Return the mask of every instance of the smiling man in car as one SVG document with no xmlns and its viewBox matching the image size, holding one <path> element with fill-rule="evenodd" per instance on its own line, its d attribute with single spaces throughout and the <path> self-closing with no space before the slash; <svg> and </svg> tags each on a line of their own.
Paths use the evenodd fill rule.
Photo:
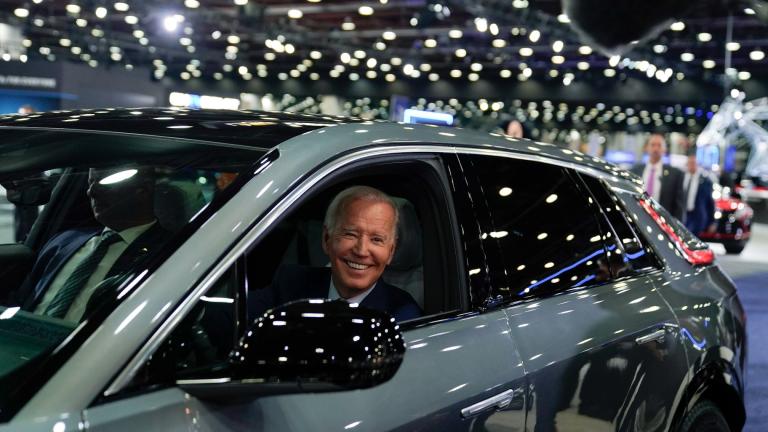
<svg viewBox="0 0 768 432">
<path fill-rule="evenodd" d="M 419 317 L 423 312 L 410 294 L 382 280 L 381 275 L 393 259 L 397 240 L 398 209 L 392 199 L 380 190 L 366 186 L 351 186 L 336 195 L 327 209 L 323 225 L 322 246 L 330 261 L 330 267 L 312 267 L 285 265 L 279 268 L 270 287 L 257 293 L 253 300 L 251 311 L 258 314 L 269 308 L 294 300 L 305 298 L 317 298 L 340 299 L 366 307 L 387 312 L 400 321 Z"/>
</svg>

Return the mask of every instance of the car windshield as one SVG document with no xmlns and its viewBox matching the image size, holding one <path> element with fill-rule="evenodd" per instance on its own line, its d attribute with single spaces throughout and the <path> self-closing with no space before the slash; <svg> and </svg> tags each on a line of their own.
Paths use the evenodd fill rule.
<svg viewBox="0 0 768 432">
<path fill-rule="evenodd" d="M 73 131 L 0 129 L 0 261 L 0 347 L 0 417 L 6 418 L 25 399 L 16 392 L 34 386 L 29 380 L 43 381 L 55 371 L 63 356 L 69 355 L 116 305 L 118 289 L 131 283 L 145 269 L 153 269 L 183 243 L 186 238 L 235 193 L 242 183 L 254 175 L 254 165 L 263 159 L 277 157 L 277 151 L 267 152 L 281 140 L 275 135 L 261 147 L 219 144 L 178 138 Z"/>
</svg>

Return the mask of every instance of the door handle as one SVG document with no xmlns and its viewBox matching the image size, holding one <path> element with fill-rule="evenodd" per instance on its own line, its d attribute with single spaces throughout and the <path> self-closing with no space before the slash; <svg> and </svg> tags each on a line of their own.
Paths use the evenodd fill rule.
<svg viewBox="0 0 768 432">
<path fill-rule="evenodd" d="M 662 342 L 667 333 L 675 333 L 679 328 L 677 324 L 665 323 L 658 329 L 646 335 L 640 336 L 635 339 L 636 344 L 640 345 L 653 341 Z"/>
<path fill-rule="evenodd" d="M 523 388 L 519 388 L 517 389 L 511 389 L 462 409 L 461 414 L 463 418 L 469 418 L 489 409 L 500 410 L 505 408 L 510 405 L 513 400 L 523 394 Z"/>
</svg>

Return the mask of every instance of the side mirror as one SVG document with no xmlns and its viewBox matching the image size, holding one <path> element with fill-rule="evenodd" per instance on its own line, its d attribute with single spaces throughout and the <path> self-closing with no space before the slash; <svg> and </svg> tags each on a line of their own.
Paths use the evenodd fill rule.
<svg viewBox="0 0 768 432">
<path fill-rule="evenodd" d="M 267 312 L 253 324 L 230 355 L 230 377 L 202 380 L 183 380 L 176 382 L 183 390 L 198 398 L 228 401 L 267 395 L 364 389 L 386 382 L 393 377 L 402 362 L 405 351 L 405 344 L 398 325 L 387 313 L 340 301 L 318 300 L 301 300 L 280 306 Z"/>
</svg>

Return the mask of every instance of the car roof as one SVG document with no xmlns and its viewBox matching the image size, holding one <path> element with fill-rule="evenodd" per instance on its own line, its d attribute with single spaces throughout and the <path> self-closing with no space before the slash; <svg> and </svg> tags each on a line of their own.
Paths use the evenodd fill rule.
<svg viewBox="0 0 768 432">
<path fill-rule="evenodd" d="M 22 129 L 140 135 L 220 143 L 267 150 L 279 145 L 301 146 L 304 151 L 310 146 L 318 158 L 329 157 L 342 152 L 372 146 L 413 144 L 437 145 L 512 152 L 536 158 L 554 159 L 570 164 L 586 167 L 640 184 L 639 178 L 604 160 L 556 145 L 509 137 L 501 134 L 430 125 L 405 124 L 378 120 L 372 121 L 357 118 L 267 111 L 193 109 L 175 108 L 118 108 L 63 110 L 23 115 L 17 114 L 0 116 L 0 131 Z"/>
</svg>

